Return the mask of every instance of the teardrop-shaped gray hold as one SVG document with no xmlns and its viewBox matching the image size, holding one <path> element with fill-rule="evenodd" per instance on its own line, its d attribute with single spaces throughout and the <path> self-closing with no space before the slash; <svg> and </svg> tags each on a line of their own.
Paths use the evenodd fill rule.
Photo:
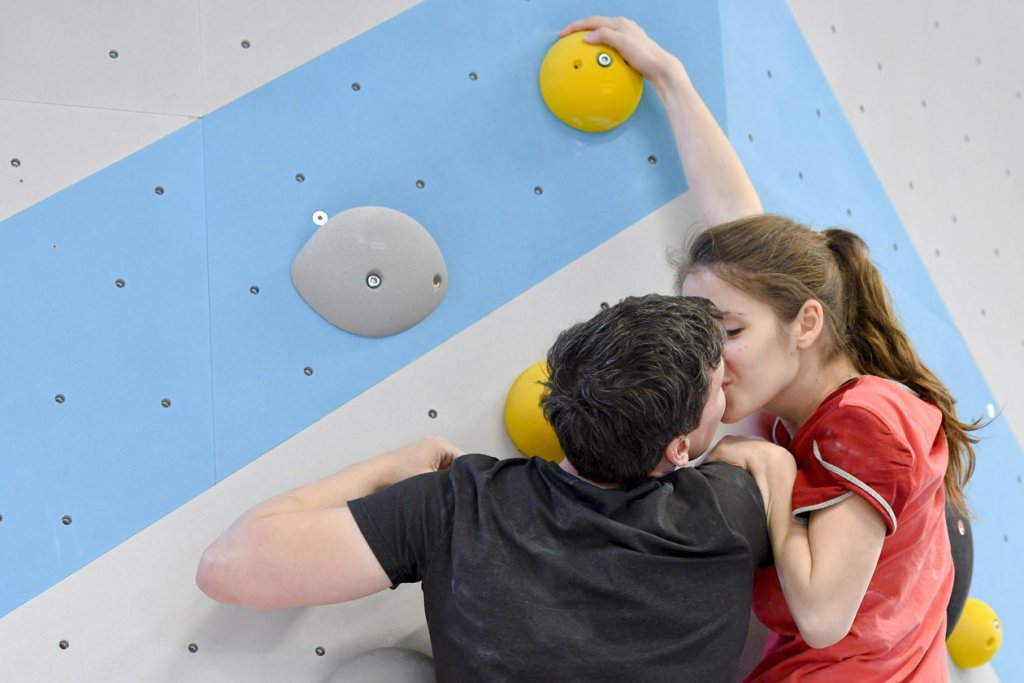
<svg viewBox="0 0 1024 683">
<path fill-rule="evenodd" d="M 306 302 L 321 316 L 341 329 L 358 335 L 375 337 L 391 335 L 409 328 L 427 317 L 442 301 L 447 291 L 447 270 L 441 251 L 427 230 L 408 215 L 386 207 L 364 206 L 349 209 L 333 216 L 312 235 L 292 263 L 291 275 L 294 286 Z"/>
</svg>

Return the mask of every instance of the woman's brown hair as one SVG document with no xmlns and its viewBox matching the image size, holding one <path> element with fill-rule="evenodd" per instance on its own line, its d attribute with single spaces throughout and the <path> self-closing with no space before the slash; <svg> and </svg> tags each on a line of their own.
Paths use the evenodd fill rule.
<svg viewBox="0 0 1024 683">
<path fill-rule="evenodd" d="M 680 283 L 690 271 L 705 269 L 731 285 L 770 305 L 782 322 L 791 322 L 808 299 L 818 300 L 825 311 L 825 341 L 829 359 L 845 354 L 861 373 L 879 376 L 904 384 L 942 412 L 942 426 L 949 446 L 949 461 L 944 481 L 947 501 L 962 513 L 968 512 L 963 490 L 975 467 L 974 438 L 970 433 L 982 427 L 980 420 L 968 424 L 957 419 L 954 399 L 945 385 L 922 363 L 894 312 L 882 277 L 872 262 L 866 243 L 856 234 L 836 227 L 819 232 L 782 216 L 759 215 L 716 226 L 698 233 L 678 264 Z"/>
</svg>

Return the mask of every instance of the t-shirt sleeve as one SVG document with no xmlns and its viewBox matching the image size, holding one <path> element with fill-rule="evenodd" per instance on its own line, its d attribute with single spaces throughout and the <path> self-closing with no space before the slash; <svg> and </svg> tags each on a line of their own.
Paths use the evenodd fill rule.
<svg viewBox="0 0 1024 683">
<path fill-rule="evenodd" d="M 882 517 L 887 527 L 886 536 L 895 532 L 902 511 L 911 492 L 914 455 L 904 435 L 894 430 L 870 410 L 856 406 L 843 406 L 821 420 L 815 427 L 811 444 L 812 455 L 798 471 L 793 493 L 793 516 L 805 521 L 810 512 L 830 507 L 854 494 L 867 501 Z"/>
<path fill-rule="evenodd" d="M 717 487 L 721 506 L 727 522 L 739 536 L 745 539 L 750 549 L 751 557 L 756 566 L 770 566 L 773 561 L 767 527 L 763 498 L 759 488 L 751 475 L 741 467 L 723 462 L 715 462 L 704 465 L 701 469 L 707 476 L 712 475 L 721 482 Z"/>
<path fill-rule="evenodd" d="M 450 528 L 453 500 L 449 470 L 418 475 L 402 481 L 363 498 L 348 502 L 348 507 L 368 544 L 395 587 L 399 584 L 420 581 L 428 569 L 432 552 Z"/>
</svg>

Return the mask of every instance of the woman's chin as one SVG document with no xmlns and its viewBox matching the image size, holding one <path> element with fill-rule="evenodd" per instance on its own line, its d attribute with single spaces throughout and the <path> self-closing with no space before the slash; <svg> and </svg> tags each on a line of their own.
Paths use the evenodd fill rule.
<svg viewBox="0 0 1024 683">
<path fill-rule="evenodd" d="M 725 410 L 721 419 L 721 423 L 730 425 L 734 424 L 753 414 L 754 410 L 734 410 L 727 406 L 726 410 Z"/>
</svg>

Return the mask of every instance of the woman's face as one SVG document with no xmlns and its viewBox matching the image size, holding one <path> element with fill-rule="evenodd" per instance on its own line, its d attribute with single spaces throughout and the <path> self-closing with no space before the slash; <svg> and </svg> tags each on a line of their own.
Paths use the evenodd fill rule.
<svg viewBox="0 0 1024 683">
<path fill-rule="evenodd" d="M 778 415 L 772 405 L 796 379 L 799 367 L 795 341 L 787 326 L 781 323 L 769 305 L 737 289 L 706 270 L 693 271 L 686 277 L 682 286 L 682 295 L 708 298 L 723 314 L 723 326 L 726 332 L 723 354 L 725 369 L 723 386 L 727 405 L 721 421 L 732 424 L 764 407 Z"/>
</svg>

